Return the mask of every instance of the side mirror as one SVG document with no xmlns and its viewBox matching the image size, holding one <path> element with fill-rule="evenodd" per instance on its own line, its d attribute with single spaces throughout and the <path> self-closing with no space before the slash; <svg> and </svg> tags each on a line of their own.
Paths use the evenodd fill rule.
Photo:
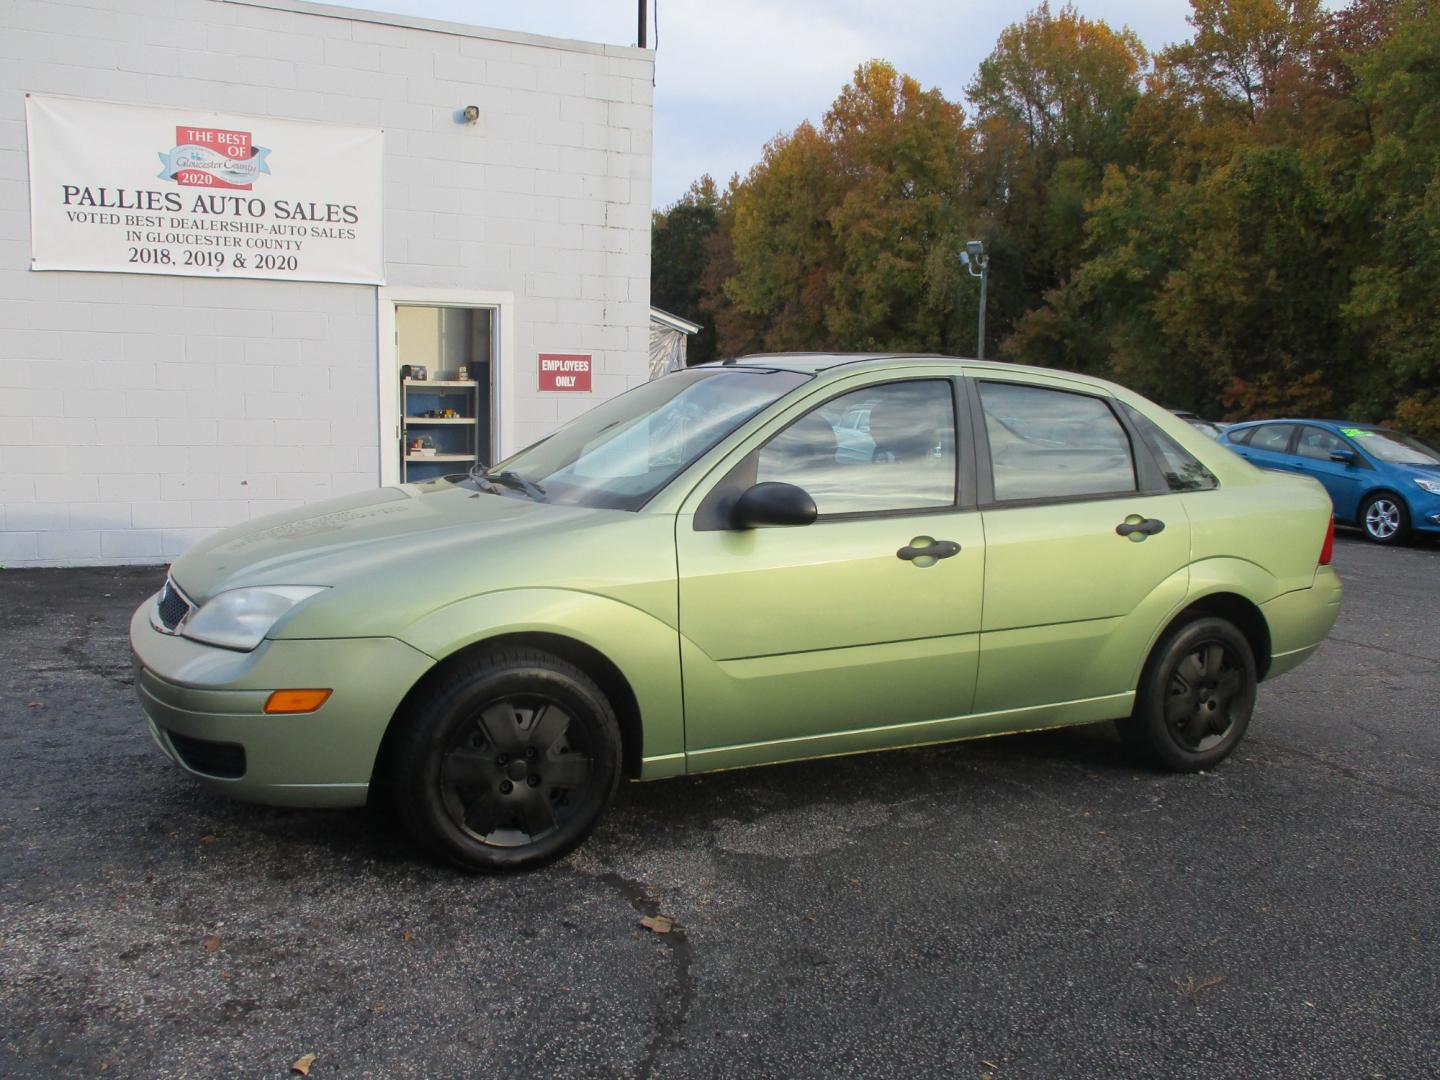
<svg viewBox="0 0 1440 1080">
<path fill-rule="evenodd" d="M 746 490 L 735 503 L 731 518 L 733 526 L 740 529 L 780 526 L 803 526 L 814 522 L 818 513 L 814 500 L 807 492 L 795 485 L 778 482 L 763 482 L 755 485 Z"/>
<path fill-rule="evenodd" d="M 1332 451 L 1330 455 L 1330 460 L 1334 462 L 1349 464 L 1354 464 L 1358 461 L 1358 456 L 1354 450 L 1342 450 Z"/>
</svg>

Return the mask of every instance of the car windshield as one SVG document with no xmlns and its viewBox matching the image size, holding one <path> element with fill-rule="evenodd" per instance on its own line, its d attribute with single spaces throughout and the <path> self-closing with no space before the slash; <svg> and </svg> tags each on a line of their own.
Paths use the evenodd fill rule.
<svg viewBox="0 0 1440 1080">
<path fill-rule="evenodd" d="M 1341 428 L 1342 433 L 1354 440 L 1369 454 L 1385 463 L 1417 465 L 1440 465 L 1440 452 L 1411 437 L 1395 431 L 1359 428 Z"/>
<path fill-rule="evenodd" d="M 598 405 L 545 438 L 496 465 L 487 475 L 476 472 L 462 482 L 487 490 L 563 504 L 636 511 L 695 460 L 755 414 L 812 377 L 806 374 L 788 371 L 706 367 L 672 373 Z"/>
</svg>

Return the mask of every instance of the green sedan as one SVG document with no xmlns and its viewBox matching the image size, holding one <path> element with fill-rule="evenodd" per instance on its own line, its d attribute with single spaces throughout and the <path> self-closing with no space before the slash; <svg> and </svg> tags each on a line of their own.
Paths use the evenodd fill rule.
<svg viewBox="0 0 1440 1080">
<path fill-rule="evenodd" d="M 1251 720 L 1258 681 L 1289 671 L 1317 649 L 1339 613 L 1330 498 L 1315 480 L 1258 470 L 1154 404 L 1116 385 L 1068 373 L 930 356 L 785 355 L 752 357 L 673 373 L 606 402 L 493 468 L 331 500 L 225 530 L 189 549 L 131 622 L 138 691 L 153 739 L 181 767 L 214 789 L 257 802 L 293 806 L 353 806 L 385 794 L 418 842 L 445 859 L 479 871 L 537 866 L 572 849 L 595 827 L 620 782 L 1114 720 L 1123 739 L 1158 765 L 1183 772 L 1213 767 L 1235 749 Z"/>
</svg>

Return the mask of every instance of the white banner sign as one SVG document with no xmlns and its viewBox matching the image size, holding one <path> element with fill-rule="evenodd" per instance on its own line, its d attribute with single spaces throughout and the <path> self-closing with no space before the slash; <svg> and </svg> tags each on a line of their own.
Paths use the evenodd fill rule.
<svg viewBox="0 0 1440 1080">
<path fill-rule="evenodd" d="M 373 129 L 27 95 L 27 110 L 33 269 L 99 271 L 383 284 L 382 181 L 383 132 Z"/>
</svg>

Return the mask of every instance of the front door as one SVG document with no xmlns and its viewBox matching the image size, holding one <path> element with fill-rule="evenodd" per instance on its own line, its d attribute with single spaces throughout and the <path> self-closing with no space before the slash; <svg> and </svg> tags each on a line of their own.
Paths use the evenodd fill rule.
<svg viewBox="0 0 1440 1080">
<path fill-rule="evenodd" d="M 936 376 L 855 386 L 774 424 L 709 493 L 699 492 L 676 521 L 687 751 L 694 770 L 945 738 L 936 722 L 965 715 L 973 699 L 985 547 L 979 516 L 962 498 L 961 471 L 972 464 L 957 448 L 955 380 Z M 813 496 L 820 516 L 809 526 L 739 530 L 730 526 L 722 509 L 727 494 L 767 480 L 796 484 Z"/>
<path fill-rule="evenodd" d="M 1338 435 L 1314 425 L 1302 425 L 1294 448 L 1297 468 L 1319 480 L 1330 494 L 1337 516 L 1343 520 L 1355 520 L 1358 515 L 1358 503 L 1373 471 L 1360 453 Z M 1336 453 L 1347 453 L 1353 456 L 1353 461 L 1336 461 L 1330 456 Z"/>
<path fill-rule="evenodd" d="M 1155 625 L 1186 595 L 1191 529 L 1179 495 L 1171 493 L 1144 447 L 1135 442 L 1106 397 L 1043 385 L 983 380 L 976 383 L 986 434 L 979 486 L 986 534 L 987 562 L 976 713 L 988 713 L 1082 702 L 1132 691 L 1137 662 Z"/>
</svg>

